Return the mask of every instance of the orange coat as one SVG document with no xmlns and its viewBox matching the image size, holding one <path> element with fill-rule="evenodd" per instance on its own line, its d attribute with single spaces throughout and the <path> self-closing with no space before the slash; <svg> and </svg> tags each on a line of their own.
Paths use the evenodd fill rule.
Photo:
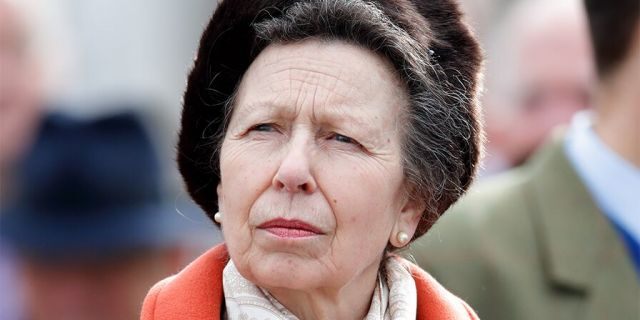
<svg viewBox="0 0 640 320">
<path fill-rule="evenodd" d="M 150 291 L 144 301 L 141 317 L 142 320 L 164 320 L 187 319 L 191 320 L 220 319 L 224 299 L 222 285 L 222 272 L 229 259 L 225 245 L 218 245 L 207 252 L 193 262 L 178 274 L 160 281 Z M 417 319 L 423 320 L 478 320 L 477 316 L 466 303 L 449 292 L 427 273 L 411 263 L 411 272 L 416 283 L 418 299 Z"/>
</svg>

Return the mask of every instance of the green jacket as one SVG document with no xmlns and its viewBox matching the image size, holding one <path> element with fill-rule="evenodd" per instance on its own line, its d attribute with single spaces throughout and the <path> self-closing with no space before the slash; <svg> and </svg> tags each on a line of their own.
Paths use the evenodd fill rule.
<svg viewBox="0 0 640 320">
<path fill-rule="evenodd" d="M 566 158 L 562 144 L 562 138 L 558 136 L 536 153 L 528 164 L 477 186 L 455 206 L 423 237 L 412 246 L 412 252 L 418 264 L 430 273 L 447 288 L 470 304 L 481 318 L 490 320 L 591 319 L 640 320 L 640 275 L 636 274 L 624 243 L 606 217 L 602 215 Z"/>
</svg>

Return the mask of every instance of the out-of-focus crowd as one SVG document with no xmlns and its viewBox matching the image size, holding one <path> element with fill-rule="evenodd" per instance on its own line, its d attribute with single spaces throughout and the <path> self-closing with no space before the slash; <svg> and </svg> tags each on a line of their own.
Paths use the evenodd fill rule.
<svg viewBox="0 0 640 320">
<path fill-rule="evenodd" d="M 149 69 L 131 68 L 133 75 L 120 71 L 125 67 L 138 62 L 135 57 L 142 45 L 134 43 L 115 52 L 101 52 L 118 46 L 118 39 L 92 39 L 117 34 L 118 21 L 132 29 L 164 23 L 152 20 L 161 14 L 136 17 L 144 12 L 119 8 L 117 2 L 86 2 L 1 0 L 0 6 L 0 319 L 134 319 L 138 317 L 142 301 L 149 288 L 160 279 L 178 271 L 204 249 L 220 241 L 217 232 L 180 188 L 173 170 L 173 156 L 166 156 L 174 143 L 164 141 L 174 130 L 163 125 L 163 119 L 171 117 L 177 127 L 180 85 L 168 93 L 175 95 L 175 105 L 170 107 L 165 91 L 170 84 L 182 82 L 190 59 L 189 46 L 176 52 L 188 51 L 183 59 L 169 62 L 155 73 L 139 75 Z M 179 73 L 175 79 L 154 82 L 158 76 L 172 71 Z M 158 37 L 170 41 L 183 36 L 177 33 L 172 37 L 160 31 Z M 192 22 L 193 38 L 197 37 L 199 23 Z M 180 54 L 159 54 L 153 61 Z M 84 15 L 103 18 L 86 21 Z M 202 2 L 189 11 L 194 12 L 202 8 Z M 99 8 L 105 5 L 111 9 L 101 12 Z M 185 27 L 169 26 L 184 32 Z M 158 95 L 149 94 L 155 87 Z M 74 13 L 80 16 L 78 21 L 73 19 Z M 74 46 L 68 39 L 76 37 Z M 120 70 L 109 74 L 109 68 Z M 100 52 L 106 56 L 95 57 Z"/>
<path fill-rule="evenodd" d="M 118 6 L 129 6 L 127 1 L 55 1 L 70 32 L 47 33 L 50 21 L 39 19 L 48 6 L 26 5 L 29 1 L 0 0 L 0 319 L 137 319 L 143 297 L 152 284 L 175 272 L 208 247 L 220 241 L 217 231 L 187 198 L 174 170 L 172 137 L 178 124 L 179 98 L 200 30 L 216 5 L 205 2 L 145 1 L 147 7 L 127 12 Z M 640 241 L 640 196 L 638 150 L 640 143 L 637 128 L 611 138 L 631 151 L 629 184 L 620 181 L 633 197 L 622 210 L 635 210 L 636 222 L 607 217 L 629 240 L 594 250 L 611 236 L 596 223 L 572 213 L 565 220 L 553 221 L 561 210 L 582 211 L 604 206 L 605 200 L 590 200 L 591 189 L 575 196 L 575 190 L 589 189 L 567 171 L 582 173 L 581 165 L 566 159 L 554 160 L 558 149 L 566 148 L 569 159 L 585 154 L 571 146 L 584 144 L 581 128 L 591 126 L 592 108 L 598 104 L 598 71 L 594 62 L 584 4 L 577 0 L 469 0 L 461 3 L 486 52 L 483 103 L 487 145 L 480 180 L 467 197 L 412 248 L 416 260 L 442 283 L 471 304 L 485 319 L 544 319 L 555 311 L 558 319 L 573 319 L 591 306 L 580 298 L 599 300 L 605 289 L 588 290 L 632 282 L 611 299 L 631 302 L 629 309 L 613 311 L 606 308 L 619 305 L 605 303 L 604 318 L 640 319 L 639 276 L 618 280 L 612 275 L 601 283 L 588 282 L 603 271 L 592 264 L 624 275 L 628 270 L 617 264 L 619 251 Z M 66 67 L 83 76 L 74 81 L 66 79 L 68 72 L 51 72 L 49 49 L 57 47 L 50 37 L 71 38 L 82 30 L 152 28 L 139 35 L 155 34 L 163 45 L 144 50 L 133 36 L 120 35 L 132 42 L 130 46 L 119 39 L 91 39 L 116 52 L 103 52 L 78 40 L 73 49 L 57 48 L 66 55 Z M 167 70 L 155 74 L 168 80 L 124 75 L 126 67 L 111 73 L 103 71 L 117 58 L 125 59 L 133 72 Z M 155 10 L 171 11 L 183 6 L 175 21 L 142 23 L 144 15 Z M 180 46 L 171 44 L 173 40 L 185 45 L 176 54 L 161 54 L 174 60 L 165 63 L 151 56 Z M 139 83 L 156 81 L 163 97 L 156 96 L 157 91 L 140 89 Z M 640 128 L 639 110 L 626 116 Z M 94 21 L 83 16 L 86 12 L 111 18 Z M 118 85 L 105 92 L 96 89 L 105 83 Z M 558 141 L 566 136 L 576 143 L 563 146 Z M 605 166 L 595 158 L 577 162 Z M 84 54 L 85 65 L 73 65 L 73 61 Z M 149 60 L 155 64 L 145 69 L 135 65 Z M 561 198 L 555 207 L 547 192 Z M 521 212 L 528 210 L 546 211 L 538 215 Z M 119 37 L 118 31 L 99 34 Z M 150 14 L 147 19 L 159 19 L 164 16 Z M 68 83 L 63 90 L 56 79 Z M 48 46 L 41 45 L 46 34 Z M 568 239 L 551 242 L 556 237 Z"/>
</svg>

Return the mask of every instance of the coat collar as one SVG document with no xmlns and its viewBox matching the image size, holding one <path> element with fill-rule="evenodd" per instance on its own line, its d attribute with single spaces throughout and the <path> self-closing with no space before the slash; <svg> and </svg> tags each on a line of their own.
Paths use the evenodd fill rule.
<svg viewBox="0 0 640 320">
<path fill-rule="evenodd" d="M 216 319 L 220 316 L 223 305 L 222 272 L 229 259 L 225 245 L 218 245 L 201 256 L 179 273 L 160 282 L 151 289 L 143 304 L 141 320 L 200 319 Z M 478 318 L 468 305 L 445 289 L 434 279 L 428 274 L 417 266 L 406 261 L 416 283 L 418 307 L 417 314 L 417 320 L 443 320 L 448 319 L 477 320 Z"/>
<path fill-rule="evenodd" d="M 567 158 L 563 146 L 563 132 L 555 132 L 550 142 L 527 164 L 532 177 L 527 187 L 531 188 L 531 200 L 532 210 L 539 212 L 535 217 L 537 225 L 537 231 L 542 243 L 541 248 L 546 271 L 551 280 L 562 287 L 580 290 L 585 290 L 592 286 L 592 282 L 603 267 L 603 262 L 625 264 L 630 264 L 627 253 L 614 228 L 600 211 Z"/>
</svg>

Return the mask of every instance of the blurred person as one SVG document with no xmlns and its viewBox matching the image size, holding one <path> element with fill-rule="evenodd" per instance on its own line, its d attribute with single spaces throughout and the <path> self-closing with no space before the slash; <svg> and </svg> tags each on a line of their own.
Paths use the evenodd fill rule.
<svg viewBox="0 0 640 320">
<path fill-rule="evenodd" d="M 428 231 L 433 223 L 471 184 L 482 147 L 482 129 L 476 96 L 480 78 L 481 53 L 454 1 L 371 1 L 339 0 L 261 1 L 222 1 L 203 34 L 198 55 L 185 90 L 182 123 L 177 153 L 179 167 L 190 195 L 221 228 L 225 242 L 203 254 L 181 272 L 153 286 L 143 305 L 142 319 L 478 319 L 463 301 L 452 295 L 423 270 L 394 254 Z"/>
<path fill-rule="evenodd" d="M 36 142 L 22 162 L 17 175 L 15 197 L 4 207 L 0 222 L 0 234 L 12 246 L 19 257 L 25 292 L 25 319 L 137 319 L 144 294 L 153 283 L 177 270 L 181 261 L 177 214 L 162 202 L 160 190 L 160 173 L 157 159 L 150 141 L 137 117 L 129 112 L 91 120 L 81 120 L 60 115 L 48 116 L 41 126 Z"/>
<path fill-rule="evenodd" d="M 502 15 L 501 22 L 492 27 L 493 31 L 488 37 L 485 93 L 483 99 L 488 142 L 484 174 L 492 174 L 523 163 L 546 138 L 554 126 L 567 123 L 575 112 L 589 107 L 594 74 L 594 70 L 585 18 L 579 0 L 523 0 L 512 2 Z"/>
<path fill-rule="evenodd" d="M 34 54 L 32 30 L 27 26 L 23 14 L 13 1 L 0 0 L 0 208 L 10 198 L 13 188 L 13 178 L 14 168 L 25 151 L 31 143 L 41 117 L 42 91 L 42 73 Z M 12 320 L 21 318 L 21 307 L 22 287 L 17 278 L 17 268 L 15 256 L 9 247 L 0 239 L 0 297 L 0 319 Z M 0 216 L 4 210 L 0 209 Z"/>
<path fill-rule="evenodd" d="M 523 166 L 473 187 L 468 195 L 434 226 L 434 230 L 413 247 L 413 253 L 419 264 L 432 271 L 435 277 L 467 301 L 486 319 L 601 319 L 640 320 L 640 156 L 640 76 L 640 2 L 636 0 L 607 1 L 601 0 L 585 0 L 598 73 L 593 112 L 583 111 L 577 114 L 566 131 L 560 130 Z"/>
<path fill-rule="evenodd" d="M 42 75 L 32 49 L 31 38 L 20 13 L 11 1 L 0 0 L 0 141 L 0 204 L 10 195 L 12 168 L 31 143 L 35 131 L 40 120 L 43 95 L 42 90 Z"/>
</svg>

